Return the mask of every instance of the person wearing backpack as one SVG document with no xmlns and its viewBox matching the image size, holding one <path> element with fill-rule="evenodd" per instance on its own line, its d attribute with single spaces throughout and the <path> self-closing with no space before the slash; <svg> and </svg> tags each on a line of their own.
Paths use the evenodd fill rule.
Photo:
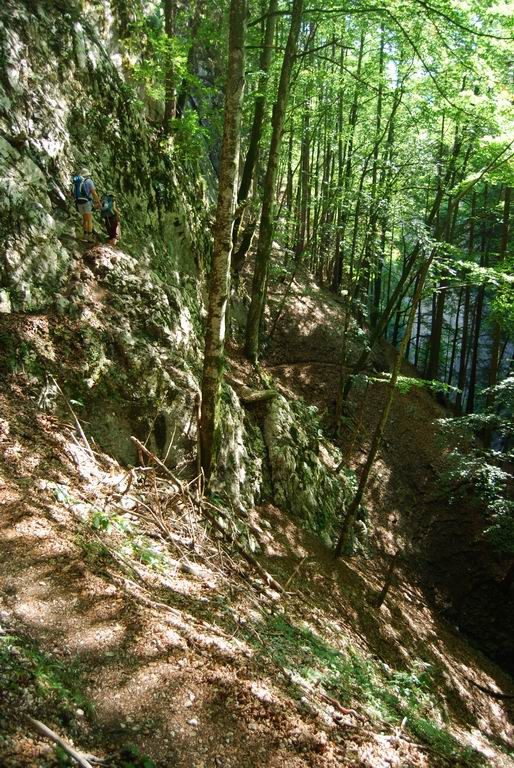
<svg viewBox="0 0 514 768">
<path fill-rule="evenodd" d="M 83 168 L 78 175 L 73 177 L 73 190 L 77 211 L 82 214 L 83 218 L 84 241 L 94 241 L 93 222 L 92 212 L 94 206 L 99 209 L 101 205 L 100 200 L 95 188 L 90 172 L 87 168 Z"/>
<path fill-rule="evenodd" d="M 103 195 L 100 213 L 103 218 L 109 240 L 108 239 L 108 244 L 114 246 L 116 245 L 121 235 L 120 228 L 120 214 L 116 204 L 114 193 L 110 192 Z"/>
</svg>

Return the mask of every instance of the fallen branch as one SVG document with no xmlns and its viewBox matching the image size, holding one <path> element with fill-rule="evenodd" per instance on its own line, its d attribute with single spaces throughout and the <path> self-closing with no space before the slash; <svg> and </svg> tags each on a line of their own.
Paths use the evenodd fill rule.
<svg viewBox="0 0 514 768">
<path fill-rule="evenodd" d="M 270 586 L 279 594 L 283 594 L 285 590 L 260 564 L 257 560 L 232 538 L 231 543 L 239 554 L 254 568 L 265 581 Z M 221 525 L 212 511 L 203 506 L 202 511 L 209 519 L 210 521 L 223 536 L 226 537 L 227 533 L 223 526 Z"/>
<path fill-rule="evenodd" d="M 499 692 L 475 682 L 471 678 L 467 677 L 468 682 L 472 685 L 488 695 L 494 698 L 501 700 L 505 700 L 514 699 L 514 694 L 507 694 Z"/>
<path fill-rule="evenodd" d="M 337 700 L 324 692 L 318 687 L 319 683 L 315 685 L 311 685 L 304 680 L 298 677 L 291 671 L 284 667 L 281 667 L 282 672 L 291 683 L 300 687 L 312 696 L 317 696 L 323 701 L 329 704 L 340 713 L 346 715 L 350 715 L 361 721 L 366 721 L 365 717 L 352 708 L 343 707 Z"/>
<path fill-rule="evenodd" d="M 75 422 L 78 431 L 93 462 L 96 464 L 96 460 L 94 454 L 90 445 L 83 430 L 79 420 L 68 399 L 53 375 L 49 373 L 49 377 L 53 382 L 58 391 L 62 397 Z"/>
<path fill-rule="evenodd" d="M 270 389 L 264 390 L 257 390 L 253 391 L 246 388 L 238 393 L 239 398 L 243 403 L 248 404 L 259 402 L 267 401 L 275 398 L 279 393 L 275 390 Z"/>
<path fill-rule="evenodd" d="M 248 404 L 265 401 L 275 398 L 279 394 L 275 389 L 253 390 L 245 385 L 243 383 L 231 376 L 226 376 L 225 378 L 233 388 L 241 402 Z"/>
<path fill-rule="evenodd" d="M 180 489 L 183 489 L 184 485 L 182 481 L 174 475 L 174 473 L 152 452 L 134 436 L 131 436 L 131 441 L 135 444 L 137 448 L 145 454 L 161 468 L 173 481 Z"/>
<path fill-rule="evenodd" d="M 296 565 L 293 571 L 287 580 L 284 587 L 286 590 L 291 583 L 298 573 L 302 566 L 308 558 L 308 556 L 304 556 L 300 562 Z"/>
<path fill-rule="evenodd" d="M 355 709 L 343 707 L 336 699 L 325 693 L 316 687 L 315 690 L 316 694 L 324 701 L 328 703 L 335 709 L 342 714 L 354 716 L 357 720 L 364 721 L 365 717 L 358 713 Z"/>
<path fill-rule="evenodd" d="M 93 768 L 92 763 L 103 765 L 106 761 L 91 755 L 85 755 L 77 751 L 67 742 L 42 722 L 26 714 L 26 720 L 32 727 L 36 731 L 60 746 L 81 768 Z"/>
</svg>

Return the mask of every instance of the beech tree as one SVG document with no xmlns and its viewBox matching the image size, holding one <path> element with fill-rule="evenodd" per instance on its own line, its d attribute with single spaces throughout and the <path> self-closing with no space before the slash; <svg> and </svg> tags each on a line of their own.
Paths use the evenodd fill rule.
<svg viewBox="0 0 514 768">
<path fill-rule="evenodd" d="M 272 133 L 263 188 L 263 199 L 260 219 L 259 234 L 252 287 L 251 301 L 246 329 L 245 352 L 252 361 L 256 361 L 259 349 L 259 329 L 266 299 L 266 289 L 274 226 L 275 189 L 282 138 L 283 127 L 289 92 L 292 67 L 302 20 L 303 0 L 293 0 L 289 33 L 282 63 L 277 97 L 273 107 L 272 122 Z"/>
<path fill-rule="evenodd" d="M 219 407 L 220 389 L 222 380 L 226 314 L 230 282 L 230 260 L 232 248 L 232 233 L 237 192 L 241 113 L 241 106 L 244 92 L 245 36 L 247 13 L 247 0 L 231 0 L 230 8 L 228 61 L 225 93 L 224 122 L 216 215 L 213 231 L 214 238 L 209 287 L 208 314 L 206 322 L 200 428 L 200 450 L 201 464 L 205 479 L 208 483 L 215 462 L 219 425 Z"/>
</svg>

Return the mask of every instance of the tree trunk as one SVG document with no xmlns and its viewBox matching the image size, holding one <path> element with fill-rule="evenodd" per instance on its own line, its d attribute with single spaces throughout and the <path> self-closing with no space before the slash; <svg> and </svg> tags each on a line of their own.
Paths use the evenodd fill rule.
<svg viewBox="0 0 514 768">
<path fill-rule="evenodd" d="M 230 281 L 230 259 L 232 247 L 232 229 L 236 198 L 239 154 L 241 110 L 244 87 L 245 39 L 247 8 L 247 0 L 231 0 L 230 11 L 229 44 L 226 91 L 225 95 L 224 122 L 217 207 L 213 233 L 214 237 L 206 330 L 202 387 L 202 402 L 200 432 L 201 465 L 206 483 L 210 477 L 215 463 L 219 433 L 219 400 L 223 370 L 226 312 Z"/>
<path fill-rule="evenodd" d="M 191 18 L 190 25 L 190 33 L 191 43 L 188 51 L 187 64 L 187 74 L 192 77 L 195 73 L 198 50 L 198 35 L 206 0 L 196 0 L 195 10 Z M 190 84 L 187 77 L 182 80 L 177 98 L 176 109 L 176 115 L 179 119 L 183 116 L 187 99 L 189 94 Z"/>
<path fill-rule="evenodd" d="M 468 395 L 466 405 L 466 413 L 474 413 L 479 350 L 483 303 L 485 290 L 483 285 L 478 288 L 474 310 L 474 330 L 473 343 L 471 353 L 471 362 L 469 380 Z M 480 266 L 486 266 L 488 261 L 488 234 L 486 231 L 486 217 L 489 187 L 486 182 L 483 192 L 483 219 L 481 228 L 480 247 L 481 253 Z"/>
<path fill-rule="evenodd" d="M 417 307 L 422 295 L 424 283 L 434 255 L 434 250 L 428 259 L 427 258 L 420 272 L 417 288 L 412 301 L 404 337 L 394 363 L 388 387 L 388 395 L 380 418 L 371 442 L 370 450 L 360 478 L 357 492 L 348 509 L 344 518 L 337 544 L 335 550 L 335 557 L 340 556 L 349 543 L 351 534 L 364 494 L 375 459 L 380 448 L 392 405 L 396 392 L 396 385 L 406 348 L 411 335 Z"/>
<path fill-rule="evenodd" d="M 259 236 L 252 287 L 252 294 L 246 329 L 245 352 L 249 359 L 256 363 L 258 355 L 260 326 L 265 304 L 268 268 L 271 255 L 274 221 L 273 217 L 277 174 L 283 127 L 289 92 L 291 73 L 300 29 L 304 0 L 294 0 L 292 10 L 291 22 L 282 65 L 276 102 L 273 107 L 271 141 L 263 190 L 263 202 L 260 221 Z"/>
<path fill-rule="evenodd" d="M 351 184 L 353 159 L 353 148 L 359 101 L 359 82 L 355 87 L 353 100 L 349 117 L 349 134 L 345 153 L 346 161 L 344 172 L 344 180 L 343 199 L 341 207 L 340 228 L 340 241 L 338 255 L 338 261 L 335 265 L 332 283 L 332 289 L 337 293 L 341 286 L 343 269 L 344 251 L 344 239 L 348 217 L 348 210 L 347 203 Z M 365 32 L 361 32 L 358 58 L 355 76 L 358 82 L 360 78 L 364 50 Z"/>
<path fill-rule="evenodd" d="M 177 95 L 176 86 L 176 76 L 172 50 L 172 43 L 175 32 L 175 26 L 176 4 L 175 0 L 164 0 L 164 26 L 166 38 L 165 91 L 165 98 L 163 127 L 166 135 L 171 135 L 172 123 L 176 115 Z"/>
<path fill-rule="evenodd" d="M 278 0 L 270 0 L 263 41 L 263 46 L 259 62 L 259 77 L 254 107 L 254 113 L 248 148 L 245 159 L 237 198 L 239 204 L 247 199 L 250 189 L 258 157 L 266 104 L 266 94 L 268 87 L 268 75 L 272 59 L 274 37 L 276 24 Z M 238 216 L 234 223 L 233 238 L 235 244 L 242 216 Z M 246 252 L 239 254 L 240 269 L 246 256 Z"/>
<path fill-rule="evenodd" d="M 447 381 L 451 387 L 452 383 L 456 356 L 459 331 L 460 314 L 463 296 L 465 292 L 464 286 L 459 290 L 459 296 L 456 311 L 455 325 L 453 337 L 451 356 Z"/>
<path fill-rule="evenodd" d="M 340 71 L 341 83 L 339 87 L 338 98 L 338 110 L 337 133 L 338 144 L 337 159 L 338 166 L 337 183 L 337 188 L 335 196 L 338 200 L 337 207 L 335 239 L 334 260 L 334 264 L 332 276 L 332 288 L 335 292 L 341 283 L 342 276 L 343 262 L 341 247 L 342 211 L 342 200 L 343 176 L 344 158 L 343 125 L 344 89 L 342 76 L 346 50 L 344 46 L 341 46 L 340 59 Z"/>
<path fill-rule="evenodd" d="M 501 344 L 501 327 L 499 321 L 495 317 L 493 327 L 491 345 L 488 385 L 489 389 L 495 387 L 498 382 Z M 504 192 L 504 204 L 503 211 L 502 232 L 499 256 L 499 263 L 504 261 L 507 250 L 509 229 L 511 194 L 511 188 L 506 186 Z M 488 392 L 486 400 L 486 405 L 487 409 L 492 409 L 494 402 L 494 393 Z M 492 437 L 492 430 L 489 426 L 485 432 L 485 439 L 486 445 L 490 446 Z"/>
<path fill-rule="evenodd" d="M 462 410 L 463 392 L 466 382 L 467 359 L 468 353 L 468 339 L 469 319 L 471 292 L 470 286 L 466 284 L 465 291 L 463 318 L 462 333 L 457 386 L 458 390 L 456 398 L 456 408 L 460 414 Z M 474 242 L 474 236 L 476 205 L 476 192 L 474 189 L 471 203 L 470 222 L 470 227 L 468 239 L 468 253 L 470 257 L 473 252 Z"/>
</svg>

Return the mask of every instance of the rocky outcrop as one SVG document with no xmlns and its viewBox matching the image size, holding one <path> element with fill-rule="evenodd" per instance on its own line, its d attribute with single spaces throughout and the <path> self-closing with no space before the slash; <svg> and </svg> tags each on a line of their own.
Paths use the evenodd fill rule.
<svg viewBox="0 0 514 768">
<path fill-rule="evenodd" d="M 91 170 L 99 191 L 114 191 L 124 220 L 124 242 L 131 252 L 137 252 L 138 261 L 161 272 L 176 271 L 196 276 L 207 248 L 203 216 L 204 202 L 200 184 L 185 176 L 159 148 L 158 137 L 150 134 L 144 118 L 144 111 L 133 89 L 120 78 L 115 55 L 109 55 L 75 2 L 25 2 L 6 0 L 0 9 L 0 209 L 0 224 L 4 237 L 0 279 L 13 308 L 33 311 L 49 306 L 73 268 L 74 237 L 80 233 L 80 221 L 70 195 L 72 175 L 86 164 Z"/>
<path fill-rule="evenodd" d="M 0 73 L 0 224 L 3 236 L 0 269 L 0 368 L 3 373 L 21 373 L 44 408 L 68 413 L 57 383 L 98 445 L 127 465 L 140 460 L 130 437 L 135 435 L 178 472 L 194 475 L 203 341 L 204 259 L 210 248 L 202 179 L 186 172 L 163 151 L 159 136 L 152 134 L 135 91 L 124 79 L 116 46 L 116 31 L 108 4 L 94 30 L 86 14 L 99 12 L 97 5 L 64 0 L 55 3 L 8 0 L 0 7 L 0 51 L 3 63 Z M 263 501 L 272 501 L 318 532 L 330 532 L 350 491 L 347 478 L 332 471 L 341 458 L 319 436 L 319 419 L 303 405 L 257 392 L 258 416 L 254 399 L 225 385 L 222 397 L 222 433 L 218 466 L 210 488 L 237 515 Z M 113 190 L 122 213 L 122 239 L 119 248 L 81 243 L 81 222 L 71 198 L 71 176 L 84 165 L 90 166 L 99 191 Z M 105 31 L 105 39 L 98 39 L 98 29 Z"/>
<path fill-rule="evenodd" d="M 289 402 L 281 395 L 271 401 L 264 422 L 264 437 L 270 463 L 274 503 L 281 508 L 286 509 L 316 532 L 323 534 L 329 544 L 336 527 L 340 522 L 346 506 L 356 490 L 353 475 L 339 468 L 341 457 L 339 451 L 328 441 L 324 439 L 315 408 L 307 406 L 301 402 Z"/>
</svg>

